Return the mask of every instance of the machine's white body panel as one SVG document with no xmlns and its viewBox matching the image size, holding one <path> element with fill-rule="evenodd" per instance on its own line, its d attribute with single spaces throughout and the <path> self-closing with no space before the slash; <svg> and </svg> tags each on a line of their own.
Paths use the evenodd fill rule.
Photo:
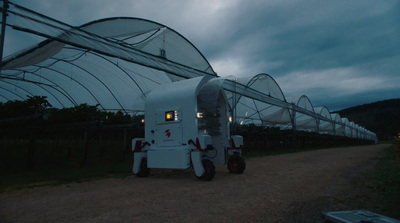
<svg viewBox="0 0 400 223">
<path fill-rule="evenodd" d="M 154 145 L 157 147 L 162 147 L 181 146 L 183 143 L 183 133 L 182 128 L 180 123 L 175 123 L 171 125 L 157 125 L 154 129 L 154 133 L 152 134 L 156 140 L 155 141 Z"/>
<path fill-rule="evenodd" d="M 213 78 L 205 76 L 180 81 L 162 85 L 154 89 L 147 95 L 145 105 L 145 138 L 140 152 L 135 152 L 135 163 L 146 157 L 148 168 L 188 169 L 189 168 L 194 168 L 196 176 L 200 177 L 204 174 L 213 172 L 215 170 L 210 170 L 206 171 L 202 161 L 207 159 L 207 168 L 211 168 L 210 165 L 224 165 L 227 161 L 228 150 L 231 146 L 231 140 L 229 132 L 228 107 L 226 96 L 222 88 L 218 78 Z M 140 164 L 134 164 L 134 173 L 139 172 Z M 232 139 L 239 144 L 243 144 L 239 137 Z M 142 153 L 146 153 L 145 157 Z"/>
<path fill-rule="evenodd" d="M 209 135 L 198 135 L 198 142 L 196 142 L 196 144 L 199 143 L 199 147 L 203 150 L 208 148 L 207 147 L 213 143 L 212 141 L 212 137 Z"/>
<path fill-rule="evenodd" d="M 195 170 L 195 175 L 199 177 L 203 175 L 205 171 L 203 166 L 202 163 L 202 155 L 203 155 L 202 151 L 192 151 L 191 154 L 191 158 L 194 170 Z"/>
<path fill-rule="evenodd" d="M 197 136 L 197 120 L 196 116 L 197 110 L 197 95 L 202 83 L 204 83 L 211 78 L 203 77 L 199 77 L 163 85 L 151 91 L 146 98 L 145 109 L 145 138 L 147 142 L 151 143 L 151 148 L 154 144 L 158 147 L 163 146 L 177 146 L 187 144 L 189 139 L 195 140 Z M 178 111 L 179 116 L 178 120 L 170 122 L 165 122 L 164 115 L 166 111 Z"/>
<path fill-rule="evenodd" d="M 178 149 L 170 150 L 149 150 L 147 153 L 148 167 L 151 168 L 159 168 L 180 169 L 187 169 L 191 167 L 190 154 L 190 150 L 176 148 Z"/>
<path fill-rule="evenodd" d="M 234 148 L 237 149 L 235 148 L 240 148 L 243 144 L 243 137 L 239 135 L 233 135 L 231 136 L 233 145 L 230 146 Z"/>
<path fill-rule="evenodd" d="M 140 165 L 143 158 L 147 157 L 147 153 L 145 152 L 135 152 L 134 158 L 133 173 L 136 174 L 138 173 L 140 169 Z"/>
</svg>

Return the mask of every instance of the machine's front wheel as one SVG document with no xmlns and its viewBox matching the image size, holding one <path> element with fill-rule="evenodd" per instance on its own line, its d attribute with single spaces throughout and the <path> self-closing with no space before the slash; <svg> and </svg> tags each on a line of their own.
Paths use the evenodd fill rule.
<svg viewBox="0 0 400 223">
<path fill-rule="evenodd" d="M 242 156 L 237 155 L 233 155 L 229 160 L 227 164 L 227 167 L 230 173 L 242 174 L 244 172 L 246 165 L 245 161 Z"/>
<path fill-rule="evenodd" d="M 146 158 L 142 158 L 140 166 L 140 170 L 139 171 L 136 175 L 138 177 L 147 177 L 149 174 L 149 168 L 147 166 L 147 160 Z"/>
<path fill-rule="evenodd" d="M 215 167 L 212 161 L 207 159 L 203 159 L 202 161 L 203 167 L 205 171 L 203 175 L 200 177 L 199 178 L 203 180 L 208 181 L 212 180 L 215 174 Z"/>
</svg>

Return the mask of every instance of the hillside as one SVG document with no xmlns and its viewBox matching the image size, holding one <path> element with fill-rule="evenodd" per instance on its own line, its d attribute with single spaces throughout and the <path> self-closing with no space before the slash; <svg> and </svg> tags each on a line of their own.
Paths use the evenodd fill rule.
<svg viewBox="0 0 400 223">
<path fill-rule="evenodd" d="M 374 103 L 361 105 L 337 111 L 342 117 L 347 117 L 349 121 L 353 121 L 356 123 L 377 134 L 379 140 L 390 140 L 400 132 L 400 99 L 391 99 L 389 100 L 379 101 Z"/>
</svg>

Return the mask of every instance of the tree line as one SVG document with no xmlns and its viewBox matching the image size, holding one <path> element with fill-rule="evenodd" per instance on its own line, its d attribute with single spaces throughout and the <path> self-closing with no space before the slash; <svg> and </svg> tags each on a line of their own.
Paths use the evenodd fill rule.
<svg viewBox="0 0 400 223">
<path fill-rule="evenodd" d="M 25 101 L 17 100 L 11 100 L 4 103 L 0 103 L 0 123 L 13 123 L 34 121 L 39 119 L 51 123 L 71 123 L 93 121 L 102 121 L 108 124 L 113 124 L 137 122 L 139 123 L 144 116 L 132 116 L 121 111 L 115 112 L 110 112 L 98 109 L 99 105 L 89 105 L 85 103 L 69 108 L 55 108 L 48 102 L 46 96 L 29 96 Z"/>
</svg>

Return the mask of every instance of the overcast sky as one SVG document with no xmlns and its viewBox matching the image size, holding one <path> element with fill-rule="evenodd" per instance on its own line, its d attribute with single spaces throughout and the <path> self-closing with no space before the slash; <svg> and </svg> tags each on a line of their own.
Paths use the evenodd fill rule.
<svg viewBox="0 0 400 223">
<path fill-rule="evenodd" d="M 78 26 L 101 18 L 125 16 L 148 19 L 165 25 L 179 32 L 195 45 L 209 61 L 219 76 L 234 75 L 238 77 L 266 73 L 272 76 L 277 82 L 287 98 L 307 95 L 315 107 L 327 106 L 330 111 L 392 98 L 400 98 L 400 1 L 396 0 L 353 1 L 343 0 L 330 1 L 312 0 L 303 1 L 297 0 L 240 1 L 236 0 L 184 1 L 160 0 L 156 1 L 142 0 L 39 0 L 32 1 L 19 0 L 10 1 L 74 26 Z M 7 55 L 31 44 L 40 41 L 41 37 L 33 37 L 29 34 L 23 34 L 8 29 L 4 54 Z"/>
</svg>

